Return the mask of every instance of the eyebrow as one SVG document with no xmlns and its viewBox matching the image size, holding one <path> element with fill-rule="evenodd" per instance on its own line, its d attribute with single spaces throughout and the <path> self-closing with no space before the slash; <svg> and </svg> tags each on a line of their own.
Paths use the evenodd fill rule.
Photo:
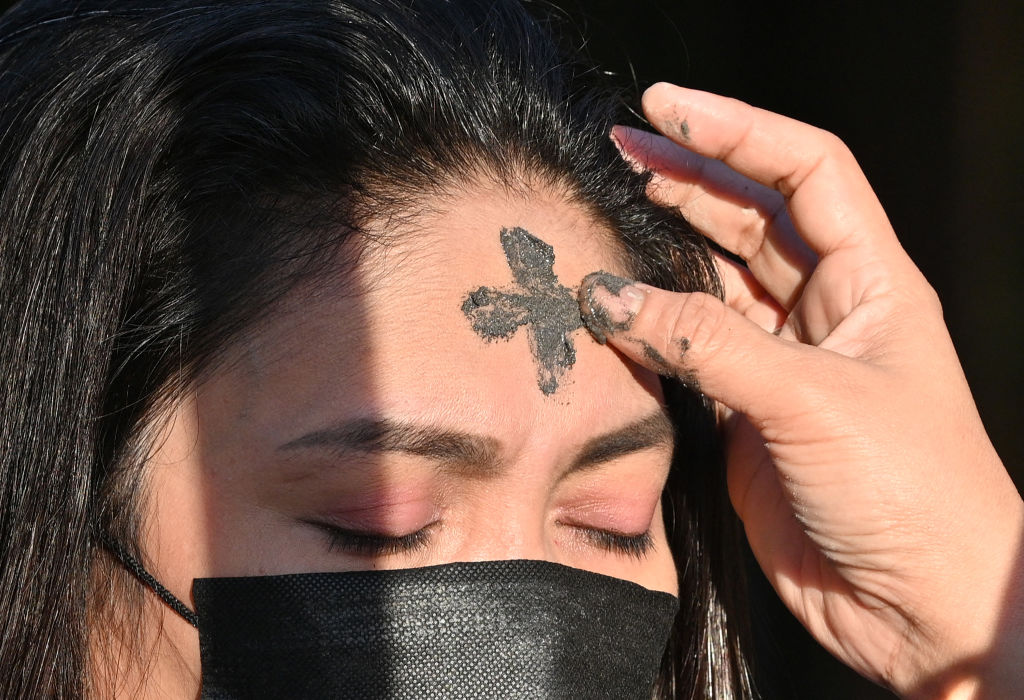
<svg viewBox="0 0 1024 700">
<path fill-rule="evenodd" d="M 282 445 L 277 450 L 286 451 L 312 448 L 355 451 L 370 454 L 397 452 L 420 456 L 465 470 L 489 474 L 500 469 L 500 444 L 495 438 L 447 429 L 439 426 L 421 425 L 387 419 L 356 419 L 322 430 L 312 432 Z"/>
<path fill-rule="evenodd" d="M 325 429 L 314 431 L 281 445 L 277 451 L 320 449 L 336 451 L 354 451 L 369 454 L 404 453 L 427 458 L 470 476 L 493 476 L 500 472 L 503 466 L 501 443 L 495 437 L 448 429 L 440 426 L 415 424 L 396 420 L 364 418 L 345 422 Z M 645 417 L 587 441 L 574 459 L 565 475 L 602 464 L 626 455 L 658 447 L 672 448 L 675 437 L 674 427 L 664 410 L 660 409 Z"/>
<path fill-rule="evenodd" d="M 608 433 L 593 438 L 585 443 L 567 473 L 570 473 L 605 463 L 626 455 L 658 447 L 673 448 L 675 440 L 675 427 L 663 409 Z"/>
</svg>

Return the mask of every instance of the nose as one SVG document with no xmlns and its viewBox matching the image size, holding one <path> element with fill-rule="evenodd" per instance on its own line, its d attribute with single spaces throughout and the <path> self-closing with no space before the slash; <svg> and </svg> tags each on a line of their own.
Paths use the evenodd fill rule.
<svg viewBox="0 0 1024 700">
<path fill-rule="evenodd" d="M 471 516 L 466 519 L 458 557 L 464 561 L 474 561 L 528 559 L 556 561 L 556 553 L 549 543 L 544 508 L 537 505 L 539 498 L 522 498 L 506 492 L 504 499 L 500 496 L 473 510 Z"/>
</svg>

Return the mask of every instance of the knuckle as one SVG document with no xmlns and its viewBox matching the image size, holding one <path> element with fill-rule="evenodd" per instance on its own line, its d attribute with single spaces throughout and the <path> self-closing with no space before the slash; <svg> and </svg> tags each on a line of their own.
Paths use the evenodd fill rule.
<svg viewBox="0 0 1024 700">
<path fill-rule="evenodd" d="M 803 153 L 803 160 L 793 171 L 776 182 L 775 189 L 779 190 L 788 199 L 811 177 L 817 172 L 824 170 L 834 173 L 850 168 L 858 168 L 856 160 L 848 147 L 838 136 L 826 130 L 815 128 L 813 132 L 808 136 Z"/>
<path fill-rule="evenodd" d="M 778 196 L 774 201 L 769 201 L 760 206 L 744 207 L 738 211 L 736 225 L 738 242 L 735 252 L 742 260 L 749 261 L 761 254 L 770 235 L 771 229 L 784 224 L 788 215 L 786 201 L 782 196 Z"/>
<path fill-rule="evenodd" d="M 738 214 L 737 226 L 739 234 L 739 241 L 737 253 L 743 260 L 749 261 L 759 253 L 763 245 L 766 229 L 770 222 L 770 217 L 757 208 L 753 207 L 744 207 Z"/>
<path fill-rule="evenodd" d="M 939 293 L 930 283 L 926 283 L 922 289 L 922 298 L 923 306 L 937 317 L 941 319 L 944 315 L 943 305 Z"/>
<path fill-rule="evenodd" d="M 673 316 L 665 326 L 668 335 L 663 339 L 665 347 L 678 349 L 677 356 L 681 357 L 692 349 L 703 355 L 714 352 L 723 342 L 723 332 L 727 317 L 726 307 L 715 296 L 702 292 L 689 293 L 685 298 L 674 310 Z"/>
<path fill-rule="evenodd" d="M 852 152 L 841 138 L 832 132 L 822 129 L 818 129 L 819 149 L 824 155 L 839 159 L 844 159 L 852 157 Z"/>
</svg>

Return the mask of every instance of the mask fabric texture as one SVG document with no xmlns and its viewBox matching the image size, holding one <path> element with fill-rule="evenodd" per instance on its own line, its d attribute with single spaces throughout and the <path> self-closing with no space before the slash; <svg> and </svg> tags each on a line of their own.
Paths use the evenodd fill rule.
<svg viewBox="0 0 1024 700">
<path fill-rule="evenodd" d="M 449 564 L 415 569 L 237 578 L 197 579 L 192 586 L 199 620 L 203 697 L 212 700 L 252 698 L 338 698 L 414 700 L 486 698 L 649 699 L 678 606 L 677 598 L 626 581 L 542 561 L 514 560 Z"/>
</svg>

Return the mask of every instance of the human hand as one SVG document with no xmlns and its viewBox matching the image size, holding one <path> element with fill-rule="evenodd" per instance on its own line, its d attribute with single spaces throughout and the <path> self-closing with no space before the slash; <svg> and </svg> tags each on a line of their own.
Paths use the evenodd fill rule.
<svg viewBox="0 0 1024 700">
<path fill-rule="evenodd" d="M 606 310 L 608 341 L 641 365 L 694 382 L 722 407 L 730 495 L 758 562 L 785 604 L 826 648 L 857 671 L 907 697 L 1009 697 L 1024 677 L 1024 604 L 1013 597 L 1024 578 L 1020 568 L 1024 505 L 984 430 L 944 322 L 936 294 L 900 246 L 885 213 L 848 149 L 834 135 L 717 95 L 660 84 L 645 93 L 644 110 L 651 123 L 671 140 L 618 126 L 614 135 L 627 159 L 656 172 L 650 195 L 664 204 L 676 207 L 704 234 L 746 261 L 746 268 L 719 256 L 726 302 L 705 294 L 676 294 L 641 285 L 627 286 L 615 297 L 605 277 L 591 276 L 581 288 L 581 303 Z"/>
</svg>

